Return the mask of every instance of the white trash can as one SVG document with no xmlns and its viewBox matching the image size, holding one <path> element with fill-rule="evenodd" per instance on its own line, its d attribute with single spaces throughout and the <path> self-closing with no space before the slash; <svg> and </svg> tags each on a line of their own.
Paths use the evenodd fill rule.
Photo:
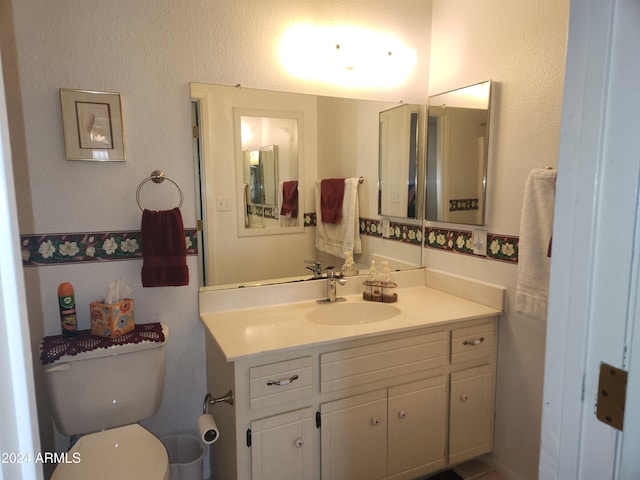
<svg viewBox="0 0 640 480">
<path fill-rule="evenodd" d="M 176 434 L 164 436 L 160 438 L 168 453 L 172 480 L 203 480 L 203 462 L 206 451 L 205 445 L 203 444 L 198 436 L 189 434 Z"/>
</svg>

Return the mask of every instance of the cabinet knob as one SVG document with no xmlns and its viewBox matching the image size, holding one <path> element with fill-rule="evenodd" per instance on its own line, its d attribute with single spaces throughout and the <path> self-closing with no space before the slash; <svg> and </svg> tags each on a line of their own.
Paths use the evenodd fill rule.
<svg viewBox="0 0 640 480">
<path fill-rule="evenodd" d="M 404 410 L 400 410 L 398 413 L 399 418 L 405 418 L 406 416 L 406 411 Z"/>
<path fill-rule="evenodd" d="M 380 424 L 380 418 L 378 417 L 373 417 L 371 420 L 371 424 L 375 426 Z"/>
<path fill-rule="evenodd" d="M 303 439 L 301 438 L 299 438 L 295 440 L 295 445 L 298 449 L 299 448 L 303 447 L 304 443 Z"/>
<path fill-rule="evenodd" d="M 464 394 L 462 395 L 460 395 L 460 400 L 461 402 L 465 402 L 469 399 L 468 395 Z"/>
<path fill-rule="evenodd" d="M 468 346 L 475 346 L 480 345 L 484 342 L 485 338 L 483 337 L 481 337 L 476 339 L 470 340 L 465 340 L 463 341 L 463 345 Z"/>
</svg>

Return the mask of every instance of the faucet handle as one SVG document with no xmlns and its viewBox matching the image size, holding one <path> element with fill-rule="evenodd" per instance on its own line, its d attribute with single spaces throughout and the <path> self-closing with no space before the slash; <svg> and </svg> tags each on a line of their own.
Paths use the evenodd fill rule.
<svg viewBox="0 0 640 480">
<path fill-rule="evenodd" d="M 342 274 L 340 271 L 336 272 L 334 266 L 328 266 L 330 267 L 326 267 L 327 277 L 329 279 L 335 279 L 337 280 L 339 285 L 343 285 L 346 283 L 346 279 L 344 279 Z"/>
</svg>

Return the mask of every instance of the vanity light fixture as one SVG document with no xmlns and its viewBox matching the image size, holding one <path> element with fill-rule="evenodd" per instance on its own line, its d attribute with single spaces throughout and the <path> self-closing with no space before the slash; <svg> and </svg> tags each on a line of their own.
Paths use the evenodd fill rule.
<svg viewBox="0 0 640 480">
<path fill-rule="evenodd" d="M 325 82 L 340 86 L 355 88 L 373 88 L 396 87 L 403 84 L 410 74 L 416 63 L 416 50 L 408 47 L 399 39 L 389 34 L 352 26 L 336 26 L 326 27 L 307 24 L 297 24 L 290 27 L 282 36 L 279 51 L 281 63 L 289 73 L 304 80 Z"/>
<path fill-rule="evenodd" d="M 247 146 L 251 140 L 253 135 L 253 131 L 250 125 L 243 121 L 241 121 L 241 133 L 242 145 L 243 149 L 248 147 Z"/>
</svg>

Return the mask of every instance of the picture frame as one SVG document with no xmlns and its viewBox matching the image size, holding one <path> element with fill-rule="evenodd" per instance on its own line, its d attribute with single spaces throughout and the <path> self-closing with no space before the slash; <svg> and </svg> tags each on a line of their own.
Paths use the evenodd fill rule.
<svg viewBox="0 0 640 480">
<path fill-rule="evenodd" d="M 116 93 L 60 88 L 60 97 L 66 160 L 99 161 L 126 161 L 121 103 L 120 94 Z"/>
</svg>

